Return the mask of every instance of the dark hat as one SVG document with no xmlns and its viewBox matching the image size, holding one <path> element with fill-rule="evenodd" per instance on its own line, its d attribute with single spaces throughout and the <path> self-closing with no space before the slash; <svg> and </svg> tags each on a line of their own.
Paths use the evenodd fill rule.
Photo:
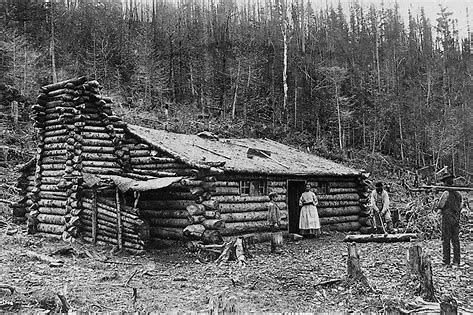
<svg viewBox="0 0 473 315">
<path fill-rule="evenodd" d="M 447 172 L 445 173 L 441 176 L 439 180 L 442 181 L 446 181 L 448 179 L 453 179 L 454 177 L 453 175 Z"/>
<path fill-rule="evenodd" d="M 383 183 L 381 182 L 377 182 L 375 185 L 376 188 L 383 188 Z"/>
</svg>

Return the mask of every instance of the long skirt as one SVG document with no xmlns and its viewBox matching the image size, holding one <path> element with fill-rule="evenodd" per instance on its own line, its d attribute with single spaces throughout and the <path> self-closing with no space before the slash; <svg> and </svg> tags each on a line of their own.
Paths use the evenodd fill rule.
<svg viewBox="0 0 473 315">
<path fill-rule="evenodd" d="M 320 222 L 316 206 L 312 205 L 304 205 L 301 210 L 299 223 L 299 227 L 301 234 L 319 234 L 320 228 Z"/>
</svg>

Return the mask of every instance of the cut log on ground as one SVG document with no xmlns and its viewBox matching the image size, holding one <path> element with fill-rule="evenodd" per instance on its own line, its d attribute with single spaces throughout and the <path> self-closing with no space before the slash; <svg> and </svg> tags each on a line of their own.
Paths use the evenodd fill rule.
<svg viewBox="0 0 473 315">
<path fill-rule="evenodd" d="M 359 235 L 347 235 L 344 240 L 344 242 L 353 242 L 360 243 L 375 242 L 379 243 L 402 242 L 409 242 L 417 238 L 417 234 L 413 233 L 406 233 L 404 234 L 381 234 Z"/>
</svg>

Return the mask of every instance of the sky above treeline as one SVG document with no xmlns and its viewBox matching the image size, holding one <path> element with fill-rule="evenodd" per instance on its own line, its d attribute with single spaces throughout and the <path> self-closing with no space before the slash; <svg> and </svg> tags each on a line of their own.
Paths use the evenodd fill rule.
<svg viewBox="0 0 473 315">
<path fill-rule="evenodd" d="M 342 4 L 345 14 L 348 14 L 348 10 L 351 4 L 357 2 L 361 4 L 362 6 L 367 7 L 373 4 L 379 7 L 383 4 L 386 8 L 394 7 L 395 3 L 399 3 L 400 12 L 407 25 L 408 12 L 410 11 L 414 16 L 419 15 L 422 7 L 423 7 L 426 15 L 431 21 L 432 26 L 436 25 L 437 14 L 440 12 L 440 6 L 447 8 L 447 12 L 453 12 L 452 18 L 457 20 L 457 25 L 460 37 L 465 39 L 468 35 L 467 11 L 468 9 L 470 30 L 473 31 L 471 28 L 473 25 L 472 19 L 473 15 L 473 0 L 310 0 L 313 4 L 315 8 L 324 8 L 327 4 L 330 5 L 337 6 L 339 2 Z"/>
</svg>

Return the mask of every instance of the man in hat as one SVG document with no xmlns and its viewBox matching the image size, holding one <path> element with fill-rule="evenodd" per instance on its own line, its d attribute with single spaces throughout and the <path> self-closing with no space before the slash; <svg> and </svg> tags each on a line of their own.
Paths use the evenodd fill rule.
<svg viewBox="0 0 473 315">
<path fill-rule="evenodd" d="M 375 189 L 371 192 L 370 197 L 370 206 L 372 213 L 375 218 L 373 221 L 373 228 L 377 229 L 379 232 L 383 232 L 383 221 L 386 222 L 387 228 L 387 232 L 392 233 L 393 231 L 393 225 L 391 215 L 389 208 L 389 197 L 387 191 L 385 191 L 381 182 L 377 182 L 375 185 Z"/>
<path fill-rule="evenodd" d="M 460 193 L 453 189 L 448 188 L 443 193 L 438 203 L 438 207 L 441 211 L 442 217 L 442 237 L 443 259 L 443 264 L 448 266 L 450 263 L 450 243 L 452 244 L 453 250 L 453 264 L 458 267 L 460 263 L 460 247 L 459 236 L 460 214 L 462 201 L 462 197 Z M 453 175 L 446 173 L 440 179 L 445 186 L 453 186 Z"/>
</svg>

